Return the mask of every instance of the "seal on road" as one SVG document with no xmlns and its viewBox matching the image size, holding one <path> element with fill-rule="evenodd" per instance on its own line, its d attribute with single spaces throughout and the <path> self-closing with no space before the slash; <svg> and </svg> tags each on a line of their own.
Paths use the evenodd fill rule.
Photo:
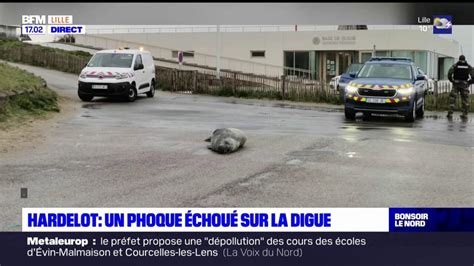
<svg viewBox="0 0 474 266">
<path fill-rule="evenodd" d="M 234 128 L 221 128 L 215 130 L 210 137 L 204 140 L 212 143 L 207 147 L 213 151 L 222 154 L 231 153 L 236 151 L 240 148 L 243 147 L 247 139 L 245 135 L 241 130 Z"/>
</svg>

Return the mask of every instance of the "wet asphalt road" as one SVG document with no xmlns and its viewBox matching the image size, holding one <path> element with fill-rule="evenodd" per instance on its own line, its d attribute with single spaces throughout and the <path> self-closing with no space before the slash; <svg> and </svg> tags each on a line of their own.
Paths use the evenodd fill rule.
<svg viewBox="0 0 474 266">
<path fill-rule="evenodd" d="M 474 207 L 474 126 L 471 118 L 464 123 L 456 116 L 453 121 L 446 120 L 443 113 L 428 113 L 426 118 L 411 124 L 395 118 L 375 118 L 369 121 L 345 122 L 341 110 L 316 106 L 294 107 L 276 102 L 166 93 L 160 92 L 152 99 L 143 96 L 133 103 L 128 103 L 98 99 L 91 103 L 81 103 L 75 94 L 77 76 L 23 65 L 28 70 L 42 76 L 63 95 L 72 97 L 80 107 L 80 111 L 54 125 L 53 132 L 44 143 L 31 150 L 4 154 L 0 161 L 0 230 L 20 230 L 21 207 L 298 207 Z M 234 127 L 244 130 L 248 136 L 246 147 L 237 153 L 226 155 L 215 154 L 206 149 L 207 143 L 203 141 L 214 129 L 220 127 Z M 20 199 L 20 190 L 23 186 L 29 189 L 29 199 Z"/>
</svg>

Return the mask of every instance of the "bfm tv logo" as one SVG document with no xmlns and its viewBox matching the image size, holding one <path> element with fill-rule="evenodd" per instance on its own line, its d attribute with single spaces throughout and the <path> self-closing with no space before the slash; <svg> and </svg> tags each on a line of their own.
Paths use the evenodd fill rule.
<svg viewBox="0 0 474 266">
<path fill-rule="evenodd" d="M 439 15 L 433 17 L 433 33 L 436 34 L 452 34 L 452 16 L 446 15 Z"/>
<path fill-rule="evenodd" d="M 34 35 L 47 34 L 85 34 L 85 25 L 73 25 L 73 16 L 71 15 L 22 15 L 22 34 L 30 34 Z"/>
</svg>

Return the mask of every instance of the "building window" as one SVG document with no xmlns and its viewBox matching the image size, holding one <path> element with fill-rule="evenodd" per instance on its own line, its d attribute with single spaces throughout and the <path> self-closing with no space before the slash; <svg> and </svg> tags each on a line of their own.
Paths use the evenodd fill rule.
<svg viewBox="0 0 474 266">
<path fill-rule="evenodd" d="M 338 28 L 338 30 L 366 30 L 368 29 L 367 25 L 339 25 Z"/>
<path fill-rule="evenodd" d="M 265 51 L 261 50 L 257 51 L 251 51 L 251 55 L 252 59 L 253 57 L 257 57 L 264 58 L 265 56 Z"/>
<path fill-rule="evenodd" d="M 390 51 L 378 51 L 378 49 L 375 53 L 376 57 L 390 57 L 391 54 Z"/>
<path fill-rule="evenodd" d="M 447 74 L 449 70 L 449 69 L 455 62 L 454 58 L 450 57 L 439 57 L 438 60 L 438 76 L 439 80 L 447 80 L 448 78 Z"/>
<path fill-rule="evenodd" d="M 144 64 L 143 63 L 141 55 L 137 55 L 135 61 L 135 66 L 134 66 L 136 70 L 138 68 L 140 64 Z"/>
<path fill-rule="evenodd" d="M 414 54 L 414 63 L 424 71 L 422 72 L 428 73 L 428 52 L 426 51 L 415 51 Z"/>
<path fill-rule="evenodd" d="M 397 57 L 410 58 L 408 59 L 414 60 L 414 51 L 400 50 L 393 50 L 392 53 L 392 57 Z"/>
<path fill-rule="evenodd" d="M 303 78 L 308 79 L 317 79 L 316 70 L 317 69 L 316 62 L 316 53 L 313 51 L 284 51 L 284 65 L 285 75 L 290 76 L 294 76 Z"/>
<path fill-rule="evenodd" d="M 363 63 L 364 63 L 369 60 L 372 56 L 372 52 L 361 52 L 361 60 L 359 60 Z"/>
<path fill-rule="evenodd" d="M 190 58 L 194 58 L 194 51 L 183 51 L 183 57 L 186 58 L 186 57 Z M 178 50 L 174 50 L 173 52 L 172 50 L 172 58 L 178 58 L 178 54 L 179 52 Z"/>
</svg>

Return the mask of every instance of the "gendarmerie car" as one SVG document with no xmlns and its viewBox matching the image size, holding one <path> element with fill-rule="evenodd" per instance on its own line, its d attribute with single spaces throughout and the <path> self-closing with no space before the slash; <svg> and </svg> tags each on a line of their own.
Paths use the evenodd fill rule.
<svg viewBox="0 0 474 266">
<path fill-rule="evenodd" d="M 428 88 L 426 76 L 419 73 L 417 66 L 409 58 L 375 57 L 366 62 L 357 74 L 352 74 L 354 79 L 345 87 L 345 117 L 350 120 L 355 119 L 356 113 L 361 111 L 365 116 L 369 116 L 373 113 L 395 114 L 404 116 L 406 121 L 412 122 L 418 117 L 422 117 L 424 114 L 425 95 Z"/>
</svg>

